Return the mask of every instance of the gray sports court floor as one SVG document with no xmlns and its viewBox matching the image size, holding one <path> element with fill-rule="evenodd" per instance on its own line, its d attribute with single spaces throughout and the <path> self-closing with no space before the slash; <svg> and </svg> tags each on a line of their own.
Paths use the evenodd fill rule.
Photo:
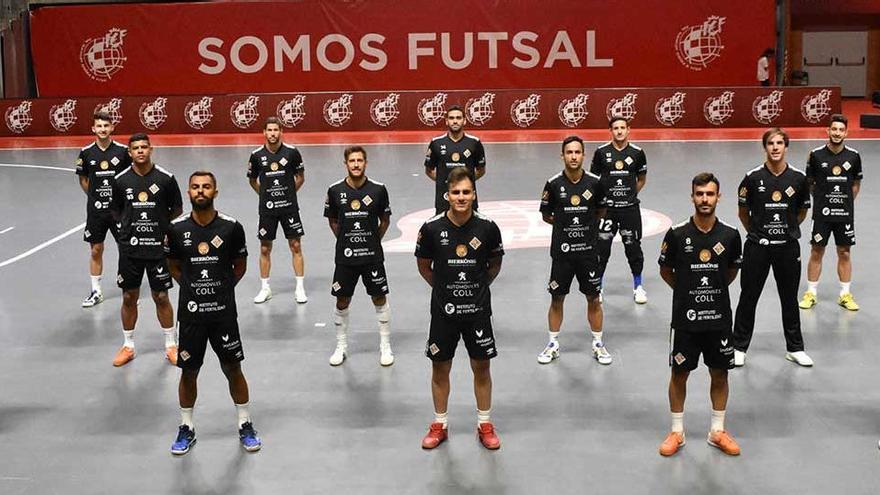
<svg viewBox="0 0 880 495">
<path fill-rule="evenodd" d="M 428 362 L 422 353 L 427 330 L 429 289 L 417 274 L 409 240 L 405 252 L 387 254 L 396 364 L 384 370 L 378 364 L 378 338 L 371 304 L 360 288 L 353 302 L 351 357 L 338 369 L 326 364 L 334 345 L 331 312 L 332 236 L 321 214 L 326 187 L 343 176 L 342 146 L 302 146 L 308 172 L 301 194 L 309 303 L 295 305 L 289 251 L 276 245 L 272 281 L 275 298 L 260 307 L 250 301 L 258 289 L 255 197 L 244 176 L 244 164 L 252 147 L 158 148 L 154 159 L 184 180 L 196 168 L 208 168 L 219 174 L 219 209 L 239 219 L 247 228 L 251 258 L 238 297 L 253 417 L 266 446 L 257 454 L 245 454 L 237 442 L 235 414 L 215 357 L 209 357 L 202 372 L 195 418 L 199 442 L 189 455 L 176 459 L 168 452 L 179 422 L 176 391 L 178 372 L 162 360 L 162 339 L 150 299 L 142 300 L 137 334 L 139 357 L 121 370 L 110 363 L 122 340 L 119 320 L 120 292 L 115 287 L 116 248 L 108 244 L 104 285 L 107 301 L 91 310 L 79 307 L 88 290 L 87 247 L 76 228 L 84 221 L 84 199 L 71 170 L 0 166 L 0 291 L 0 494 L 199 493 L 361 493 L 451 494 L 464 493 L 715 493 L 877 493 L 880 489 L 880 396 L 878 252 L 880 248 L 880 198 L 873 166 L 880 155 L 880 141 L 849 141 L 862 152 L 866 177 L 857 204 L 854 291 L 863 310 L 851 314 L 835 305 L 837 288 L 833 250 L 827 256 L 817 308 L 801 314 L 806 345 L 817 366 L 805 370 L 785 361 L 777 296 L 771 276 L 758 309 L 758 324 L 746 367 L 732 372 L 727 427 L 743 447 L 740 458 L 729 458 L 704 443 L 710 417 L 705 367 L 692 374 L 685 418 L 689 444 L 674 458 L 660 458 L 656 449 L 669 428 L 666 357 L 671 293 L 659 279 L 656 261 L 662 234 L 645 237 L 647 306 L 636 307 L 631 300 L 630 281 L 621 246 L 616 244 L 606 281 L 605 332 L 615 363 L 605 368 L 590 358 L 582 296 L 568 297 L 560 361 L 541 367 L 534 359 L 546 341 L 548 248 L 515 246 L 541 243 L 541 226 L 526 214 L 538 198 L 545 180 L 560 169 L 558 144 L 487 144 L 488 174 L 479 184 L 481 202 L 509 201 L 496 206 L 509 248 L 493 291 L 499 357 L 493 361 L 495 397 L 492 415 L 503 442 L 500 452 L 486 452 L 475 439 L 475 410 L 466 358 L 455 362 L 450 412 L 450 440 L 435 451 L 422 451 L 418 445 L 432 417 Z M 734 224 L 736 187 L 743 173 L 763 160 L 757 132 L 755 142 L 644 142 L 650 168 L 642 205 L 676 222 L 690 215 L 689 178 L 698 171 L 715 170 L 723 184 L 719 215 Z M 395 221 L 432 205 L 432 186 L 422 174 L 423 145 L 370 145 L 368 176 L 388 184 Z M 71 168 L 77 150 L 0 151 L 0 163 Z M 799 166 L 818 141 L 793 141 L 788 161 Z M 12 262 L 6 262 L 73 229 L 77 231 Z M 386 239 L 399 238 L 402 230 L 393 226 Z"/>
</svg>

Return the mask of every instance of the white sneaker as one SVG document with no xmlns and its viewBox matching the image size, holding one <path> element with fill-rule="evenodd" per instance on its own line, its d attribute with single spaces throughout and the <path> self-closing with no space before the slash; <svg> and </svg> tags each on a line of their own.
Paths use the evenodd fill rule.
<svg viewBox="0 0 880 495">
<path fill-rule="evenodd" d="M 381 366 L 391 366 L 394 362 L 394 356 L 391 347 L 390 343 L 380 343 L 380 357 L 379 361 Z"/>
<path fill-rule="evenodd" d="M 261 304 L 267 301 L 272 298 L 272 290 L 268 287 L 263 287 L 259 292 L 254 298 L 254 304 Z"/>
<path fill-rule="evenodd" d="M 82 307 L 86 308 L 94 306 L 103 302 L 104 298 L 103 293 L 100 291 L 92 290 L 89 296 L 82 301 Z"/>
<path fill-rule="evenodd" d="M 803 351 L 796 351 L 798 352 L 786 353 L 785 358 L 790 361 L 794 362 L 799 365 L 805 367 L 812 367 L 814 363 L 812 359 Z"/>
<path fill-rule="evenodd" d="M 549 341 L 544 349 L 537 357 L 537 361 L 541 364 L 548 364 L 559 357 L 560 353 L 560 347 L 558 342 L 554 341 Z"/>
<path fill-rule="evenodd" d="M 329 364 L 332 366 L 338 366 L 342 364 L 346 358 L 347 348 L 343 345 L 337 344 L 336 348 L 334 352 L 329 359 Z"/>
<path fill-rule="evenodd" d="M 304 288 L 300 287 L 298 287 L 295 291 L 295 301 L 298 303 L 302 304 L 307 302 L 308 300 Z"/>
<path fill-rule="evenodd" d="M 746 357 L 746 353 L 738 350 L 734 350 L 734 366 L 737 367 L 743 367 L 745 363 Z"/>
<path fill-rule="evenodd" d="M 645 304 L 647 301 L 647 297 L 646 292 L 640 284 L 636 289 L 633 290 L 633 294 L 634 300 L 637 304 Z"/>
<path fill-rule="evenodd" d="M 607 350 L 602 342 L 593 341 L 592 348 L 594 358 L 601 364 L 608 365 L 612 363 L 612 356 Z"/>
</svg>

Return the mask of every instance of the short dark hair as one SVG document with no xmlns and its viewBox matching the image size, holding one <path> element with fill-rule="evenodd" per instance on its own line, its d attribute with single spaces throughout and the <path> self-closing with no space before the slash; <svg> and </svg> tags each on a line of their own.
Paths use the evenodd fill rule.
<svg viewBox="0 0 880 495">
<path fill-rule="evenodd" d="M 267 129 L 270 124 L 275 124 L 279 126 L 280 127 L 282 127 L 280 119 L 274 116 L 269 116 L 271 117 L 266 118 L 263 128 L 264 130 Z"/>
<path fill-rule="evenodd" d="M 781 128 L 777 127 L 773 127 L 764 132 L 762 139 L 762 143 L 765 148 L 771 136 L 782 135 L 785 146 L 788 147 L 790 142 L 789 135 Z"/>
<path fill-rule="evenodd" d="M 618 121 L 624 121 L 626 124 L 628 128 L 629 126 L 629 120 L 626 118 L 620 115 L 612 115 L 609 120 L 609 129 L 613 127 L 614 123 Z"/>
<path fill-rule="evenodd" d="M 692 180 L 692 194 L 696 187 L 706 185 L 713 182 L 716 186 L 716 190 L 720 191 L 720 182 L 714 174 L 710 172 L 703 172 L 696 174 Z"/>
<path fill-rule="evenodd" d="M 464 116 L 464 111 L 462 107 L 460 105 L 454 104 L 447 108 L 446 113 L 447 118 L 449 114 L 449 113 L 453 111 L 458 111 L 462 113 Z"/>
<path fill-rule="evenodd" d="M 365 161 L 367 160 L 367 152 L 362 146 L 358 145 L 353 145 L 345 148 L 344 153 L 344 157 L 347 162 L 350 154 L 355 153 L 359 153 L 358 152 L 362 154 Z"/>
<path fill-rule="evenodd" d="M 447 188 L 465 179 L 470 180 L 472 184 L 475 184 L 475 179 L 473 175 L 470 170 L 463 166 L 459 166 L 452 169 L 449 173 L 447 177 Z"/>
<path fill-rule="evenodd" d="M 580 143 L 582 150 L 585 150 L 584 143 L 582 139 L 579 136 L 575 135 L 571 135 L 567 137 L 562 141 L 562 150 L 564 153 L 566 145 L 572 142 L 576 142 Z"/>
<path fill-rule="evenodd" d="M 135 133 L 130 136 L 129 141 L 129 145 L 137 141 L 146 141 L 149 145 L 150 141 L 150 140 L 149 136 L 145 133 L 139 132 L 140 133 Z"/>
<path fill-rule="evenodd" d="M 205 170 L 197 170 L 190 175 L 188 183 L 192 181 L 193 177 L 205 176 L 210 177 L 213 184 L 216 189 L 217 181 L 215 176 L 212 172 Z"/>
<path fill-rule="evenodd" d="M 830 125 L 836 122 L 842 123 L 845 127 L 848 127 L 848 119 L 845 115 L 841 114 L 832 114 L 830 118 L 829 126 L 830 128 Z"/>
<path fill-rule="evenodd" d="M 96 111 L 93 115 L 93 122 L 96 121 L 100 120 L 108 122 L 113 123 L 112 118 L 108 112 L 103 110 L 98 110 L 100 111 Z"/>
</svg>

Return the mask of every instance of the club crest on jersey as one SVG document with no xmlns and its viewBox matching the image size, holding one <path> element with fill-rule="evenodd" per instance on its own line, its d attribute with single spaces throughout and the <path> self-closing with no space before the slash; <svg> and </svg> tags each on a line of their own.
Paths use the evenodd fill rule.
<svg viewBox="0 0 880 495">
<path fill-rule="evenodd" d="M 782 105 L 781 103 L 784 91 L 778 90 L 774 90 L 769 95 L 763 96 L 759 96 L 753 101 L 752 108 L 753 117 L 760 123 L 765 124 L 770 124 L 782 114 Z"/>
<path fill-rule="evenodd" d="M 5 114 L 5 121 L 8 129 L 15 134 L 21 134 L 32 124 L 33 120 L 31 113 L 32 102 L 28 101 L 23 101 L 17 105 L 7 107 Z"/>
<path fill-rule="evenodd" d="M 577 206 L 581 203 L 581 199 L 580 196 L 576 195 L 573 194 L 570 198 L 570 202 L 572 206 Z"/>
<path fill-rule="evenodd" d="M 819 123 L 823 118 L 831 113 L 831 108 L 828 102 L 833 92 L 828 89 L 822 89 L 819 93 L 812 95 L 807 95 L 802 99 L 800 107 L 802 117 L 807 121 L 814 124 Z"/>
<path fill-rule="evenodd" d="M 453 152 L 451 155 L 451 160 L 454 162 L 459 162 L 461 157 L 460 158 L 460 154 L 457 152 Z"/>
<path fill-rule="evenodd" d="M 369 195 L 365 195 L 362 201 L 364 205 L 368 206 L 373 202 L 372 198 Z"/>
<path fill-rule="evenodd" d="M 114 74 L 123 69 L 127 59 L 123 51 L 124 37 L 128 33 L 126 29 L 112 28 L 102 36 L 85 40 L 81 46 L 80 53 L 80 64 L 85 73 L 91 78 L 100 82 L 105 82 L 110 80 Z"/>
<path fill-rule="evenodd" d="M 732 103 L 735 91 L 725 91 L 720 95 L 707 98 L 703 105 L 704 117 L 710 124 L 718 126 L 722 125 L 734 115 L 734 108 Z"/>
<path fill-rule="evenodd" d="M 350 203 L 350 205 L 351 209 L 356 211 L 361 209 L 361 202 L 357 199 L 352 199 Z"/>
<path fill-rule="evenodd" d="M 516 126 L 523 128 L 529 127 L 537 121 L 540 116 L 539 103 L 542 95 L 532 93 L 526 98 L 522 99 L 518 99 L 513 102 L 510 108 L 510 113 L 511 119 Z"/>
<path fill-rule="evenodd" d="M 139 109 L 139 119 L 143 126 L 150 130 L 158 130 L 167 120 L 166 106 L 167 102 L 167 98 L 163 97 L 157 97 L 150 102 L 144 102 Z"/>
<path fill-rule="evenodd" d="M 563 99 L 558 106 L 558 116 L 561 123 L 567 127 L 576 127 L 588 117 L 589 113 L 587 107 L 588 94 L 580 93 L 572 99 Z"/>
<path fill-rule="evenodd" d="M 158 193 L 159 189 L 159 187 L 154 183 L 148 188 L 150 192 L 154 194 Z"/>
<path fill-rule="evenodd" d="M 108 161 L 104 160 L 102 160 L 99 165 L 100 169 L 103 170 L 108 170 L 110 165 Z"/>
<path fill-rule="evenodd" d="M 477 98 L 472 98 L 468 100 L 465 106 L 467 121 L 476 126 L 482 126 L 488 122 L 495 114 L 494 105 L 495 93 L 487 92 Z"/>
<path fill-rule="evenodd" d="M 246 99 L 233 102 L 230 108 L 230 117 L 233 124 L 237 127 L 243 129 L 248 129 L 252 124 L 256 122 L 260 115 L 258 108 L 260 97 L 255 95 L 249 95 Z"/>
<path fill-rule="evenodd" d="M 399 94 L 395 93 L 390 93 L 384 98 L 374 99 L 370 106 L 370 116 L 372 121 L 376 124 L 382 127 L 387 127 L 398 119 L 400 112 L 398 108 Z"/>
<path fill-rule="evenodd" d="M 207 126 L 213 118 L 212 107 L 213 97 L 205 96 L 198 100 L 188 102 L 185 107 L 184 112 L 184 117 L 187 124 L 194 129 L 199 130 Z"/>
<path fill-rule="evenodd" d="M 700 261 L 704 263 L 708 262 L 711 258 L 711 252 L 707 249 L 702 249 L 699 253 L 699 257 Z"/>
<path fill-rule="evenodd" d="M 840 175 L 842 172 L 842 170 L 840 166 L 834 166 L 832 169 L 832 174 L 836 176 Z"/>
<path fill-rule="evenodd" d="M 681 64 L 696 72 L 708 67 L 711 62 L 720 57 L 721 51 L 724 47 L 721 43 L 720 35 L 726 18 L 718 16 L 709 16 L 702 24 L 683 27 L 676 36 L 675 43 L 676 55 Z"/>
<path fill-rule="evenodd" d="M 294 128 L 306 118 L 305 104 L 306 95 L 299 94 L 290 99 L 283 100 L 276 106 L 276 115 L 279 119 L 284 127 L 289 128 Z"/>
<path fill-rule="evenodd" d="M 779 191 L 773 191 L 771 195 L 771 199 L 776 202 L 780 201 L 782 198 L 782 193 Z"/>
<path fill-rule="evenodd" d="M 353 97 L 351 94 L 346 93 L 335 99 L 330 99 L 324 102 L 323 111 L 324 120 L 330 125 L 334 127 L 340 127 L 349 121 L 353 114 L 351 108 L 351 104 Z"/>
<path fill-rule="evenodd" d="M 638 96 L 638 93 L 628 93 L 619 99 L 610 99 L 606 107 L 606 116 L 609 120 L 614 116 L 621 117 L 628 121 L 631 121 L 637 113 L 635 106 L 635 102 Z"/>
<path fill-rule="evenodd" d="M 457 256 L 460 257 L 464 257 L 467 255 L 468 251 L 467 247 L 463 244 L 460 244 L 456 246 L 455 251 Z"/>
<path fill-rule="evenodd" d="M 475 235 L 469 243 L 470 246 L 475 250 L 477 250 L 481 245 L 482 243 Z"/>
<path fill-rule="evenodd" d="M 75 112 L 76 108 L 77 100 L 73 99 L 68 99 L 62 104 L 54 105 L 50 108 L 49 115 L 50 123 L 55 130 L 59 132 L 66 132 L 77 122 L 77 116 Z"/>
<path fill-rule="evenodd" d="M 146 202 L 149 198 L 149 194 L 145 191 L 141 191 L 140 193 L 139 191 L 137 198 L 139 202 Z"/>
<path fill-rule="evenodd" d="M 713 250 L 716 254 L 720 256 L 725 250 L 725 248 L 721 242 L 719 241 L 713 246 Z"/>
<path fill-rule="evenodd" d="M 429 98 L 421 99 L 417 106 L 417 114 L 420 121 L 427 126 L 434 126 L 445 117 L 445 105 L 448 94 L 440 92 Z"/>
<path fill-rule="evenodd" d="M 110 116 L 111 122 L 114 126 L 123 120 L 121 110 L 122 98 L 111 98 L 109 101 L 97 104 L 94 109 L 94 113 L 105 112 Z"/>
<path fill-rule="evenodd" d="M 200 242 L 197 247 L 199 254 L 204 255 L 208 254 L 210 248 L 207 242 Z"/>
<path fill-rule="evenodd" d="M 788 197 L 792 197 L 795 193 L 796 192 L 794 188 L 791 186 L 789 186 L 785 191 L 785 192 Z"/>
<path fill-rule="evenodd" d="M 655 117 L 658 122 L 665 126 L 673 126 L 681 120 L 685 114 L 684 103 L 686 93 L 682 92 L 675 92 L 672 96 L 658 99 L 655 105 Z"/>
<path fill-rule="evenodd" d="M 625 165 L 623 161 L 621 160 L 617 160 L 616 162 L 615 160 L 614 166 L 616 170 L 621 170 L 623 169 Z"/>
<path fill-rule="evenodd" d="M 220 248 L 224 241 L 218 236 L 220 235 L 215 235 L 215 237 L 211 240 L 211 244 L 216 248 Z"/>
</svg>

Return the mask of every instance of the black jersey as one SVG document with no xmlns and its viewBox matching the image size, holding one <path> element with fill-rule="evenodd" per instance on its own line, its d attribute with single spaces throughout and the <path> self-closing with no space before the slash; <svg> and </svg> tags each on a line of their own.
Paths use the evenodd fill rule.
<svg viewBox="0 0 880 495">
<path fill-rule="evenodd" d="M 486 166 L 484 147 L 479 138 L 465 133 L 459 141 L 452 140 L 447 134 L 433 138 L 427 149 L 424 167 L 436 170 L 435 193 L 435 208 L 438 212 L 447 210 L 449 206 L 447 195 L 448 191 L 447 179 L 450 171 L 455 167 L 464 166 L 475 176 L 476 168 Z M 475 200 L 474 209 L 478 206 Z"/>
<path fill-rule="evenodd" d="M 572 257 L 581 257 L 595 253 L 597 229 L 597 210 L 606 207 L 606 193 L 599 177 L 585 170 L 580 180 L 576 183 L 572 183 L 565 173 L 560 173 L 550 178 L 545 185 L 539 211 L 544 215 L 549 215 L 554 218 L 550 253 L 553 258 L 565 256 Z"/>
<path fill-rule="evenodd" d="M 247 257 L 247 252 L 244 229 L 235 219 L 218 212 L 215 218 L 208 225 L 202 226 L 195 222 L 190 215 L 181 216 L 172 222 L 169 229 L 166 250 L 168 257 L 180 261 L 181 267 L 180 285 L 178 305 L 178 320 L 182 322 L 196 322 L 225 319 L 234 319 L 237 315 L 234 290 L 236 283 L 233 267 L 233 260 Z"/>
<path fill-rule="evenodd" d="M 777 177 L 764 164 L 748 172 L 740 184 L 738 194 L 739 206 L 749 208 L 749 224 L 747 239 L 760 244 L 780 244 L 799 239 L 801 234 L 797 216 L 801 209 L 809 208 L 811 203 L 807 179 L 803 172 L 787 164 L 786 169 Z"/>
<path fill-rule="evenodd" d="M 700 332 L 706 331 L 729 330 L 732 326 L 732 318 L 729 291 L 728 270 L 740 267 L 742 261 L 742 249 L 741 238 L 737 229 L 718 220 L 708 233 L 701 232 L 690 219 L 668 229 L 662 244 L 659 265 L 674 269 L 674 279 L 672 319 L 672 328 Z"/>
<path fill-rule="evenodd" d="M 647 164 L 645 152 L 639 147 L 630 143 L 622 150 L 617 150 L 611 141 L 596 149 L 590 167 L 590 172 L 600 177 L 605 188 L 609 203 L 609 207 L 618 208 L 630 207 L 639 204 L 637 185 L 638 177 L 647 173 Z"/>
<path fill-rule="evenodd" d="M 419 232 L 414 256 L 433 260 L 433 285 L 431 301 L 431 315 L 462 319 L 484 318 L 491 315 L 491 301 L 488 276 L 488 260 L 504 254 L 500 229 L 492 220 L 474 211 L 472 218 L 462 226 L 457 226 L 449 220 L 445 213 L 435 216 L 424 223 Z"/>
<path fill-rule="evenodd" d="M 854 213 L 853 182 L 862 180 L 862 167 L 860 155 L 857 151 L 846 146 L 838 153 L 833 153 L 826 145 L 813 149 L 810 153 L 807 161 L 806 176 L 813 186 L 813 219 L 829 222 L 848 222 L 853 219 Z"/>
<path fill-rule="evenodd" d="M 112 197 L 113 184 L 117 174 L 131 165 L 131 159 L 127 147 L 119 143 L 112 141 L 106 150 L 102 150 L 99 145 L 95 142 L 81 149 L 76 162 L 76 175 L 88 177 L 89 183 L 87 198 L 87 212 L 108 213 Z"/>
<path fill-rule="evenodd" d="M 165 236 L 170 223 L 172 210 L 182 207 L 181 193 L 176 180 L 170 172 L 155 164 L 146 175 L 140 176 L 131 166 L 116 176 L 111 207 L 118 214 L 120 229 L 117 237 L 120 251 L 132 258 L 149 259 L 159 259 L 164 256 L 163 245 Z"/>
<path fill-rule="evenodd" d="M 324 217 L 336 219 L 338 223 L 338 232 L 336 243 L 335 263 L 342 265 L 356 265 L 381 263 L 384 259 L 379 230 L 380 221 L 383 216 L 391 214 L 388 192 L 385 185 L 368 179 L 359 189 L 352 188 L 344 179 L 332 185 L 328 190 L 324 208 Z"/>
<path fill-rule="evenodd" d="M 266 146 L 262 146 L 252 152 L 249 159 L 247 177 L 252 179 L 257 178 L 259 182 L 259 213 L 263 215 L 278 212 L 279 215 L 283 215 L 283 210 L 299 210 L 295 182 L 295 176 L 304 173 L 304 165 L 300 152 L 294 147 L 285 143 L 281 143 L 276 153 L 272 153 Z"/>
</svg>

